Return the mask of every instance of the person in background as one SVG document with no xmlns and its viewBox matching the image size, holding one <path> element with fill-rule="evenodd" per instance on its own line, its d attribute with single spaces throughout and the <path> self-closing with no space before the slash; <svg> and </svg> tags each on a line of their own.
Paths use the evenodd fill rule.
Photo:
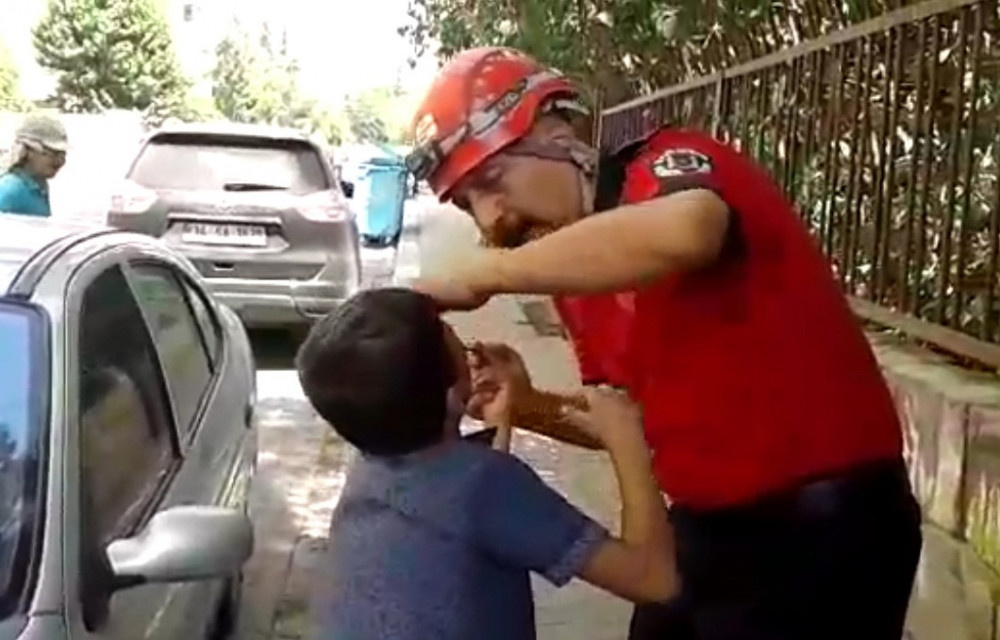
<svg viewBox="0 0 1000 640">
<path fill-rule="evenodd" d="M 416 146 L 407 163 L 441 198 L 469 212 L 492 247 L 475 253 L 438 279 L 419 280 L 413 287 L 437 300 L 440 309 L 474 309 L 496 294 L 551 294 L 576 349 L 584 383 L 620 386 L 640 405 L 659 486 L 669 500 L 682 588 L 680 596 L 670 603 L 637 606 L 630 629 L 631 640 L 900 640 L 922 544 L 921 519 L 902 456 L 902 435 L 894 403 L 871 349 L 824 257 L 794 209 L 765 170 L 706 133 L 664 126 L 601 158 L 573 125 L 577 115 L 587 116 L 578 88 L 561 74 L 511 49 L 483 48 L 457 53 L 443 66 L 415 117 Z M 535 389 L 518 354 L 502 344 L 483 347 L 488 363 L 478 371 L 513 389 L 513 425 L 586 445 L 588 436 L 562 420 L 559 408 L 575 398 Z"/>
<path fill-rule="evenodd" d="M 49 192 L 49 180 L 56 176 L 65 163 L 68 146 L 68 138 L 65 128 L 59 120 L 45 115 L 28 115 L 17 129 L 10 154 L 11 162 L 9 169 L 0 178 L 0 212 L 46 217 L 51 215 Z"/>
<path fill-rule="evenodd" d="M 357 294 L 314 326 L 295 359 L 303 389 L 318 414 L 361 453 L 352 465 L 331 522 L 327 561 L 313 596 L 316 640 L 531 640 L 537 637 L 529 572 L 537 572 L 559 587 L 575 576 L 630 601 L 663 601 L 676 592 L 672 539 L 665 510 L 654 481 L 637 408 L 622 395 L 610 390 L 594 391 L 583 406 L 568 411 L 567 420 L 603 444 L 615 468 L 623 507 L 619 538 L 572 506 L 523 462 L 506 452 L 509 442 L 508 395 L 501 384 L 482 405 L 485 421 L 500 430 L 493 448 L 461 437 L 458 426 L 476 386 L 467 364 L 468 352 L 450 327 L 439 318 L 432 299 L 407 289 L 374 289 Z"/>
</svg>

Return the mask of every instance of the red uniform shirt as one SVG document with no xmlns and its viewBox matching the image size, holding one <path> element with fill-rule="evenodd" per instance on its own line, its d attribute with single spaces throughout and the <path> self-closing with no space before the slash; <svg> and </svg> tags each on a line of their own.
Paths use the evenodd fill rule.
<svg viewBox="0 0 1000 640">
<path fill-rule="evenodd" d="M 698 508 L 739 504 L 811 477 L 838 472 L 869 460 L 900 458 L 901 432 L 893 401 L 869 346 L 819 249 L 790 205 L 765 172 L 731 148 L 703 134 L 663 129 L 634 149 L 603 166 L 618 196 L 604 207 L 643 201 L 688 188 L 712 188 L 730 207 L 729 237 L 718 262 L 698 272 L 671 275 L 642 290 L 609 296 L 561 297 L 555 303 L 572 337 L 585 383 L 605 382 L 625 387 L 643 407 L 647 439 L 653 452 L 655 472 L 662 489 L 676 502 Z"/>
</svg>

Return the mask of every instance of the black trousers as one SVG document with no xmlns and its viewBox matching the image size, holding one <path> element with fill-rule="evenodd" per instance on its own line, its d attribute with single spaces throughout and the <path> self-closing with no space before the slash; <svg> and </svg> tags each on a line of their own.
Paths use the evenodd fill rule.
<svg viewBox="0 0 1000 640">
<path fill-rule="evenodd" d="M 630 626 L 629 640 L 900 640 L 922 544 L 920 509 L 913 496 L 902 460 L 866 465 L 837 476 L 811 482 L 747 506 L 699 512 L 679 507 L 671 508 L 682 586 L 681 595 L 667 604 L 637 605 Z"/>
</svg>

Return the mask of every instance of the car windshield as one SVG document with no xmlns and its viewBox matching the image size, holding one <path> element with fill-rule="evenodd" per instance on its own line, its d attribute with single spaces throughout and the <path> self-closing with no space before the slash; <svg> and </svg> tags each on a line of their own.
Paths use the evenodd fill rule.
<svg viewBox="0 0 1000 640">
<path fill-rule="evenodd" d="M 26 585 L 36 528 L 36 520 L 41 512 L 37 505 L 40 471 L 40 443 L 47 412 L 47 394 L 42 389 L 46 374 L 42 319 L 30 308 L 5 303 L 0 306 L 0 351 L 3 355 L 3 364 L 0 368 L 0 617 L 6 617 L 14 613 Z"/>
<path fill-rule="evenodd" d="M 312 145 L 302 141 L 255 138 L 219 138 L 203 136 L 164 135 L 153 139 L 144 149 L 133 167 L 129 177 L 138 184 L 153 189 L 180 190 L 244 191 L 253 190 L 284 190 L 297 195 L 306 195 L 331 188 L 324 169 L 321 156 Z"/>
</svg>

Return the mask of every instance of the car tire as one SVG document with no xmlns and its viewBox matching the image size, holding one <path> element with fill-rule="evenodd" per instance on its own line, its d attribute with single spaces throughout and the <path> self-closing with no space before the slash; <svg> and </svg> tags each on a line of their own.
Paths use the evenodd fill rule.
<svg viewBox="0 0 1000 640">
<path fill-rule="evenodd" d="M 243 586 L 243 576 L 241 572 L 226 581 L 220 600 L 207 635 L 207 640 L 235 640 L 236 636 Z"/>
</svg>

